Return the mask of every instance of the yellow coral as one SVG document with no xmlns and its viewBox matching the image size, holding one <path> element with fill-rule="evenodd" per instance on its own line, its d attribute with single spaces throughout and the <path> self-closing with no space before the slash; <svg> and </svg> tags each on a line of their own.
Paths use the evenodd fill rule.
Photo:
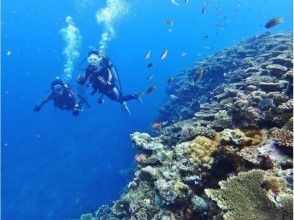
<svg viewBox="0 0 294 220">
<path fill-rule="evenodd" d="M 197 136 L 194 140 L 185 143 L 188 143 L 188 147 L 186 148 L 186 152 L 189 156 L 192 163 L 196 165 L 200 165 L 204 167 L 209 168 L 213 162 L 213 158 L 211 157 L 212 153 L 216 151 L 218 145 L 218 141 L 212 140 L 206 137 L 202 136 Z"/>
</svg>

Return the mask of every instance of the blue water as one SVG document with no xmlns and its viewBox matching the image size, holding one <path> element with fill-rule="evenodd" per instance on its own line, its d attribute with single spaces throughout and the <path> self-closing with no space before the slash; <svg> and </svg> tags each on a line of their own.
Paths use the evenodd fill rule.
<svg viewBox="0 0 294 220">
<path fill-rule="evenodd" d="M 2 194 L 1 213 L 2 219 L 24 220 L 29 219 L 77 219 L 82 213 L 95 211 L 101 204 L 109 204 L 118 197 L 133 175 L 135 151 L 130 141 L 129 134 L 135 131 L 151 132 L 151 126 L 161 104 L 165 99 L 166 79 L 188 67 L 198 60 L 247 38 L 265 31 L 264 24 L 272 17 L 284 16 L 285 22 L 271 29 L 270 32 L 292 31 L 292 0 L 250 0 L 246 1 L 230 0 L 199 1 L 193 0 L 186 4 L 181 0 L 177 0 L 181 4 L 178 8 L 168 0 L 128 0 L 131 6 L 130 14 L 115 25 L 116 36 L 108 45 L 106 52 L 113 60 L 117 66 L 125 93 L 129 93 L 146 90 L 149 86 L 155 84 L 157 88 L 153 94 L 143 98 L 143 104 L 136 101 L 128 103 L 133 115 L 129 117 L 122 113 L 118 104 L 107 99 L 103 105 L 96 104 L 97 96 L 88 98 L 92 107 L 84 111 L 76 118 L 69 112 L 57 110 L 50 102 L 38 113 L 33 111 L 34 105 L 50 91 L 49 86 L 54 77 L 61 75 L 64 63 L 63 49 L 65 44 L 59 31 L 65 25 L 65 16 L 72 16 L 76 25 L 80 30 L 83 40 L 77 65 L 87 54 L 89 46 L 97 46 L 102 30 L 102 26 L 96 23 L 95 12 L 105 6 L 105 1 L 90 0 L 86 1 L 28 0 L 2 0 L 2 49 L 1 53 L 2 63 L 2 138 L 1 142 L 2 162 Z M 144 52 L 151 49 L 151 61 L 155 62 L 155 68 L 146 69 L 147 62 L 144 58 Z M 170 49 L 167 57 L 164 61 L 159 61 L 159 55 L 166 48 Z M 174 22 L 173 31 L 169 32 L 165 21 L 171 17 Z M 156 75 L 153 82 L 146 82 L 147 75 Z M 76 64 L 73 79 L 81 72 Z M 201 10 L 205 3 L 210 3 L 202 15 Z M 186 57 L 179 56 L 183 51 L 187 53 Z M 215 27 L 218 22 L 222 27 Z M 71 83 L 75 85 L 74 79 Z"/>
</svg>

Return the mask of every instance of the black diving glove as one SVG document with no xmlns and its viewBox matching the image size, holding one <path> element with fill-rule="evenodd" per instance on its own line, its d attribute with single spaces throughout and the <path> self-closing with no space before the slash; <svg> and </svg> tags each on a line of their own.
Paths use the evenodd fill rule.
<svg viewBox="0 0 294 220">
<path fill-rule="evenodd" d="M 41 106 L 40 105 L 36 105 L 34 108 L 34 112 L 35 111 L 37 112 L 41 110 Z"/>
<path fill-rule="evenodd" d="M 78 116 L 80 111 L 80 106 L 77 104 L 76 104 L 73 110 L 73 114 L 74 116 Z"/>
</svg>

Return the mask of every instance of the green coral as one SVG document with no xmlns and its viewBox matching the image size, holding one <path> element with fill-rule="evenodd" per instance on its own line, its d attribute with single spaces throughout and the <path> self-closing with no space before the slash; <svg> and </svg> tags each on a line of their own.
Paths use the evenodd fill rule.
<svg viewBox="0 0 294 220">
<path fill-rule="evenodd" d="M 289 197 L 281 196 L 281 202 L 277 202 L 270 198 L 266 190 L 262 186 L 265 179 L 266 175 L 270 175 L 266 172 L 261 170 L 252 170 L 252 171 L 241 173 L 238 176 L 232 177 L 225 181 L 220 181 L 219 184 L 221 188 L 217 190 L 211 189 L 206 189 L 205 192 L 209 197 L 217 202 L 218 206 L 226 212 L 223 216 L 225 220 L 266 220 L 271 219 L 280 220 L 285 219 L 290 217 L 288 213 L 292 213 Z M 290 192 L 285 195 L 292 195 Z"/>
<path fill-rule="evenodd" d="M 177 182 L 174 187 L 175 191 L 177 195 L 180 199 L 184 199 L 187 198 L 189 189 L 189 187 L 185 184 L 181 182 Z"/>
</svg>

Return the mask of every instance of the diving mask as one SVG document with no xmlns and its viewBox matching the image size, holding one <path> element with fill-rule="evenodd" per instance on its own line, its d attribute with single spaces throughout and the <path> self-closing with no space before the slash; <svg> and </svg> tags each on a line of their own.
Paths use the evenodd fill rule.
<svg viewBox="0 0 294 220">
<path fill-rule="evenodd" d="M 53 92 L 57 95 L 61 96 L 63 93 L 63 86 L 59 84 L 58 84 L 54 86 L 53 87 Z"/>
<path fill-rule="evenodd" d="M 98 66 L 98 65 L 102 58 L 99 56 L 95 54 L 90 54 L 87 59 L 88 63 L 92 65 Z"/>
</svg>

